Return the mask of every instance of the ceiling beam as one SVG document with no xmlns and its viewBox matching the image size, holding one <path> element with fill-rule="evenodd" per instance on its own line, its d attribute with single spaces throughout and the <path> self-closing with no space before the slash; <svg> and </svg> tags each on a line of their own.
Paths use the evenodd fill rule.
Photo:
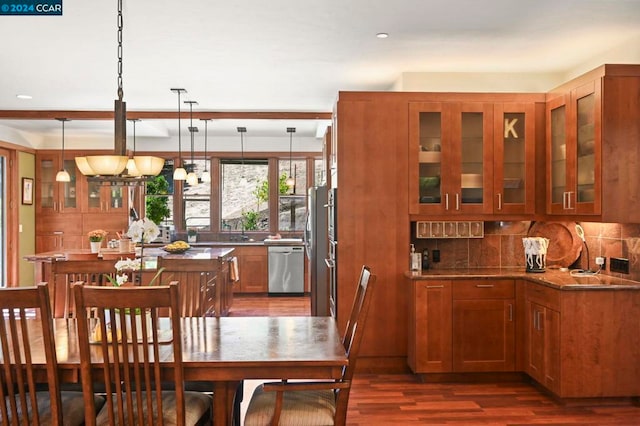
<svg viewBox="0 0 640 426">
<path fill-rule="evenodd" d="M 327 120 L 332 118 L 332 112 L 297 112 L 277 111 L 267 112 L 245 111 L 199 111 L 193 113 L 193 118 L 198 119 L 259 119 L 282 120 L 313 120 L 320 119 Z M 0 119 L 21 120 L 43 120 L 54 119 L 58 117 L 63 117 L 73 120 L 114 120 L 114 111 L 92 111 L 70 110 L 0 110 Z M 178 111 L 127 111 L 126 117 L 128 120 L 135 119 L 178 119 Z M 189 114 L 185 112 L 181 112 L 181 118 L 188 118 Z"/>
</svg>

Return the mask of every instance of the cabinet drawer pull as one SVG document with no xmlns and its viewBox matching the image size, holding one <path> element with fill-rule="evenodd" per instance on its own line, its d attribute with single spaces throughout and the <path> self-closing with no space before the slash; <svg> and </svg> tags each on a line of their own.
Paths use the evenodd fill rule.
<svg viewBox="0 0 640 426">
<path fill-rule="evenodd" d="M 460 209 L 460 205 L 459 194 L 457 193 L 455 194 L 456 204 L 456 211 L 459 211 Z"/>
<path fill-rule="evenodd" d="M 447 192 L 445 195 L 445 210 L 449 210 L 449 195 Z"/>
<path fill-rule="evenodd" d="M 498 200 L 498 210 L 502 210 L 502 194 L 500 193 L 497 194 Z"/>
<path fill-rule="evenodd" d="M 427 289 L 433 289 L 440 288 L 444 288 L 444 285 L 429 285 L 425 286 L 426 288 Z"/>
<path fill-rule="evenodd" d="M 477 284 L 476 287 L 479 288 L 492 288 L 495 286 L 492 284 Z"/>
</svg>

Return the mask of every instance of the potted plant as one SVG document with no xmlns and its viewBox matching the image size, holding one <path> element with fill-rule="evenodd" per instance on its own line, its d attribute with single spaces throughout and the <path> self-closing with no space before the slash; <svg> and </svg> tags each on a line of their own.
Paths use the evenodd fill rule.
<svg viewBox="0 0 640 426">
<path fill-rule="evenodd" d="M 187 239 L 188 243 L 195 243 L 197 240 L 197 229 L 195 228 L 188 228 L 187 233 Z"/>
<path fill-rule="evenodd" d="M 89 231 L 88 236 L 90 242 L 91 252 L 94 253 L 98 253 L 103 241 L 108 233 L 104 230 L 100 229 Z"/>
</svg>

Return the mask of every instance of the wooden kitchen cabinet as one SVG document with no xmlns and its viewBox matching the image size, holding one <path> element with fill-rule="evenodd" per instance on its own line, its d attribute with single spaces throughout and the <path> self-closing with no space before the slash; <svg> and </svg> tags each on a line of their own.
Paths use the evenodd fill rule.
<svg viewBox="0 0 640 426">
<path fill-rule="evenodd" d="M 238 259 L 239 281 L 236 286 L 235 291 L 239 293 L 266 293 L 268 290 L 268 267 L 267 248 L 263 246 L 235 246 L 234 254 Z"/>
<path fill-rule="evenodd" d="M 547 102 L 548 142 L 549 181 L 548 210 L 549 214 L 601 214 L 601 184 L 600 167 L 596 168 L 601 162 L 601 132 L 596 130 L 601 129 L 601 88 L 599 82 L 593 81 Z"/>
<path fill-rule="evenodd" d="M 409 281 L 411 292 L 409 316 L 408 363 L 413 373 L 436 373 L 452 371 L 452 281 L 428 281 Z"/>
<path fill-rule="evenodd" d="M 460 372 L 515 371 L 515 309 L 515 289 L 513 280 L 461 280 L 455 282 L 453 286 L 453 372 Z"/>
<path fill-rule="evenodd" d="M 640 314 L 640 295 L 639 291 L 574 289 L 570 290 L 557 290 L 543 285 L 527 282 L 525 293 L 526 316 L 525 355 L 526 373 L 560 398 L 617 397 L 640 395 L 640 371 L 637 367 L 637 361 L 640 357 L 640 323 L 636 320 Z"/>
<path fill-rule="evenodd" d="M 409 174 L 410 214 L 475 214 L 490 213 L 492 209 L 493 173 L 493 105 L 489 103 L 475 102 L 409 102 L 409 116 L 410 170 Z"/>
<path fill-rule="evenodd" d="M 640 161 L 640 123 L 637 118 L 640 114 L 640 65 L 604 65 L 553 90 L 547 94 L 546 116 L 546 163 L 547 167 L 546 192 L 546 212 L 551 215 L 570 215 L 573 221 L 577 215 L 604 222 L 633 223 L 640 221 L 640 198 L 634 195 L 640 193 L 640 177 L 638 173 Z"/>
<path fill-rule="evenodd" d="M 86 194 L 86 198 L 83 205 L 85 211 L 92 213 L 114 213 L 119 212 L 128 214 L 129 208 L 129 186 L 101 184 L 100 182 L 92 182 L 85 179 L 87 187 Z"/>
<path fill-rule="evenodd" d="M 494 160 L 493 215 L 507 214 L 511 215 L 535 213 L 536 142 L 538 137 L 537 126 L 536 105 L 533 101 L 519 103 L 495 103 L 494 108 L 494 137 L 493 150 Z M 542 117 L 542 104 L 540 115 Z"/>
<path fill-rule="evenodd" d="M 62 165 L 61 152 L 39 151 L 36 155 L 36 172 L 34 189 L 35 195 L 36 211 L 38 215 L 44 215 L 76 213 L 80 211 L 80 191 L 78 179 L 81 175 L 76 169 L 75 162 L 71 154 L 65 155 L 64 166 L 70 176 L 70 182 L 56 182 L 55 178 Z"/>
<path fill-rule="evenodd" d="M 561 394 L 561 379 L 560 374 L 561 362 L 560 358 L 561 338 L 560 331 L 561 317 L 560 312 L 562 294 L 557 290 L 531 283 L 525 283 L 525 307 L 526 311 L 525 328 L 525 354 L 526 373 L 557 395 Z"/>
<path fill-rule="evenodd" d="M 530 376 L 556 394 L 560 391 L 560 360 L 559 356 L 560 342 L 560 313 L 548 307 L 528 300 L 526 304 L 526 330 L 528 342 L 527 351 L 527 372 Z"/>
</svg>

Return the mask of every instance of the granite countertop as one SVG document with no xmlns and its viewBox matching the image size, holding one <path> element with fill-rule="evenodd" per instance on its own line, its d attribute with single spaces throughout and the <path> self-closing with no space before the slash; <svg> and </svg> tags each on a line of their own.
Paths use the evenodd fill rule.
<svg viewBox="0 0 640 426">
<path fill-rule="evenodd" d="M 158 247 L 149 247 L 145 246 L 143 253 L 144 257 L 155 257 L 178 258 L 187 260 L 190 259 L 213 259 L 224 258 L 234 251 L 233 247 L 194 247 L 183 253 L 177 254 L 169 253 Z M 89 254 L 91 250 L 85 249 L 69 249 L 71 250 L 45 252 L 24 256 L 25 260 L 34 262 L 41 261 L 39 262 L 65 259 L 67 253 L 78 254 Z M 120 253 L 118 249 L 110 249 L 102 248 L 100 253 L 114 253 L 121 254 L 123 258 L 132 258 L 139 254 L 139 248 L 136 252 Z"/>
<path fill-rule="evenodd" d="M 640 282 L 623 279 L 602 274 L 583 276 L 572 275 L 569 271 L 548 268 L 544 273 L 527 273 L 524 268 L 470 268 L 468 269 L 432 269 L 425 271 L 411 271 L 405 272 L 405 276 L 413 280 L 437 280 L 448 279 L 452 280 L 473 278 L 477 279 L 506 278 L 523 279 L 550 287 L 563 290 L 640 290 Z"/>
</svg>

